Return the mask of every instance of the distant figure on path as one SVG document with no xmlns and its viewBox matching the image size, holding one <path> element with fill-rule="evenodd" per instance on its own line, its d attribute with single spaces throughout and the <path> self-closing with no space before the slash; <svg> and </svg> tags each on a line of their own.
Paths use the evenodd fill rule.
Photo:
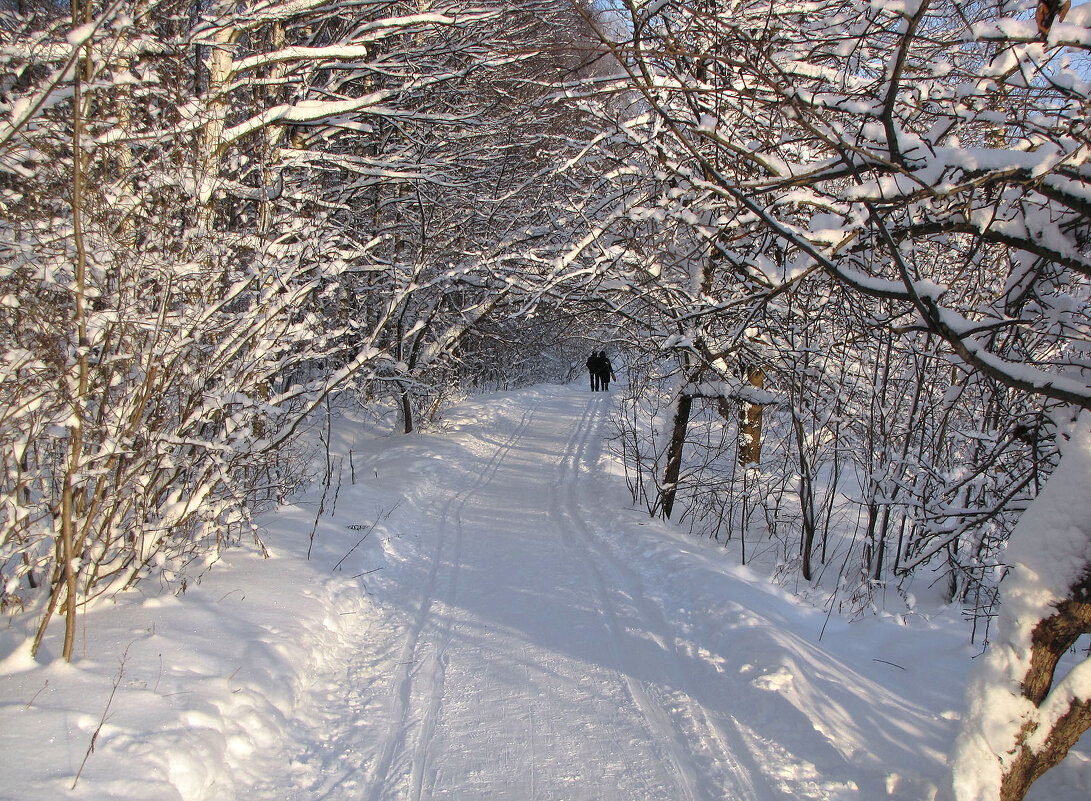
<svg viewBox="0 0 1091 801">
<path fill-rule="evenodd" d="M 599 354 L 593 351 L 586 362 L 590 378 L 590 387 L 591 391 L 599 391 L 600 387 L 601 366 L 599 360 Z"/>
<path fill-rule="evenodd" d="M 600 390 L 609 391 L 609 384 L 611 380 L 616 380 L 616 376 L 614 375 L 611 363 L 606 355 L 605 351 L 600 351 L 598 355 L 597 362 L 600 370 L 599 377 Z"/>
</svg>

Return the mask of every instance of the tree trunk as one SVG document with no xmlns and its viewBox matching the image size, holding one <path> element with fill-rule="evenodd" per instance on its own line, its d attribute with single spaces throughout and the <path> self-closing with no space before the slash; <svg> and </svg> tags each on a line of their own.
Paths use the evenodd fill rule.
<svg viewBox="0 0 1091 801">
<path fill-rule="evenodd" d="M 660 505 L 663 517 L 669 519 L 672 513 L 677 491 L 677 484 L 679 479 L 684 447 L 692 405 L 692 396 L 685 394 L 680 394 L 676 403 L 675 411 L 670 442 L 668 448 Z"/>
<path fill-rule="evenodd" d="M 1082 634 L 1091 633 L 1091 574 L 1073 589 L 1071 597 L 1057 605 L 1055 615 L 1039 622 L 1033 631 L 1031 662 L 1022 686 L 1022 695 L 1039 707 L 1045 699 L 1053 685 L 1055 669 L 1060 659 Z M 1055 721 L 1042 747 L 1031 749 L 1026 742 L 1036 733 L 1037 722 L 1027 721 L 1019 735 L 1020 746 L 1018 754 L 1010 764 L 1003 778 L 1000 796 L 1001 801 L 1021 801 L 1034 781 L 1064 758 L 1070 749 L 1091 726 L 1091 699 L 1072 698 L 1066 711 Z"/>
<path fill-rule="evenodd" d="M 81 511 L 79 477 L 83 455 L 83 427 L 89 383 L 88 333 L 86 300 L 87 268 L 87 252 L 83 236 L 83 202 L 85 157 L 82 144 L 84 102 L 82 89 L 90 64 L 85 55 L 78 63 L 74 79 L 73 112 L 72 212 L 75 253 L 74 286 L 74 321 L 77 347 L 76 374 L 68 390 L 71 394 L 72 417 L 68 427 L 68 459 L 63 480 L 60 520 L 65 596 L 65 633 L 62 656 L 68 663 L 72 660 L 76 633 L 78 552 L 75 533 L 77 516 Z M 89 16 L 89 11 L 72 2 L 73 25 L 82 24 Z"/>
<path fill-rule="evenodd" d="M 202 148 L 197 168 L 198 204 L 197 217 L 198 227 L 209 228 L 217 217 L 213 192 L 220 175 L 220 151 L 227 112 L 227 101 L 225 94 L 233 63 L 233 45 L 239 31 L 225 27 L 214 31 L 207 61 L 208 77 L 208 105 L 209 119 L 202 132 Z"/>
<path fill-rule="evenodd" d="M 1083 634 L 1091 633 L 1091 561 L 1087 557 L 1091 543 L 1091 501 L 1085 494 L 1091 475 L 1091 414 L 1083 413 L 1070 440 L 1063 445 L 1061 462 L 1012 532 L 1005 558 L 1012 567 L 1002 586 L 999 631 L 982 663 L 971 677 L 967 692 L 969 710 L 964 717 L 952 764 L 954 798 L 958 801 L 1021 801 L 1033 782 L 1062 760 L 1091 724 L 1091 697 L 1086 688 L 1091 659 L 1086 656 L 1062 678 L 1055 675 L 1058 662 Z"/>
<path fill-rule="evenodd" d="M 399 383 L 399 400 L 403 425 L 403 433 L 408 434 L 413 433 L 414 429 L 413 409 L 411 396 L 407 388 Z"/>
<path fill-rule="evenodd" d="M 798 493 L 801 517 L 801 573 L 804 580 L 811 581 L 813 577 L 812 562 L 812 554 L 817 525 L 814 502 L 814 490 L 811 478 L 811 467 L 805 450 L 806 440 L 802 422 L 793 414 L 793 427 L 795 432 L 799 471 Z"/>
<path fill-rule="evenodd" d="M 744 403 L 740 412 L 740 444 L 738 454 L 739 461 L 743 466 L 760 463 L 761 457 L 761 441 L 763 408 L 760 404 Z M 749 382 L 753 387 L 760 389 L 764 387 L 764 372 L 759 368 L 747 368 L 747 374 Z"/>
</svg>

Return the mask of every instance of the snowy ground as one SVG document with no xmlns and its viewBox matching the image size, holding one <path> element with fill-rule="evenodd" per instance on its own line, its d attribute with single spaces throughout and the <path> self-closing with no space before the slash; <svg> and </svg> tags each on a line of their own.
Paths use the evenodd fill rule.
<svg viewBox="0 0 1091 801">
<path fill-rule="evenodd" d="M 235 549 L 180 596 L 149 582 L 114 604 L 101 604 L 82 617 L 78 660 L 71 666 L 56 658 L 60 643 L 49 639 L 37 664 L 16 643 L 33 621 L 15 617 L 0 632 L 0 798 L 339 800 L 447 799 L 736 801 L 932 799 L 943 777 L 973 650 L 955 611 L 931 618 L 880 616 L 849 625 L 795 599 L 727 558 L 717 544 L 696 540 L 625 506 L 628 498 L 616 466 L 602 452 L 611 397 L 571 387 L 543 387 L 470 401 L 454 411 L 446 434 L 374 438 L 345 421 L 335 431 L 335 450 L 345 458 L 306 558 L 320 491 L 265 519 L 272 559 Z M 1036 787 L 1030 798 L 1075 801 L 1091 792 L 1091 760 L 1076 754 Z M 69 790 L 94 739 L 75 791 Z"/>
</svg>

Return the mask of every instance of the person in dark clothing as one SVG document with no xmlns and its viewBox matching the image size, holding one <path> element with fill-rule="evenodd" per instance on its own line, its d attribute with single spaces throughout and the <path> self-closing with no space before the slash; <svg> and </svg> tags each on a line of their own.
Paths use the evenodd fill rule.
<svg viewBox="0 0 1091 801">
<path fill-rule="evenodd" d="M 600 387 L 601 366 L 599 360 L 599 355 L 593 351 L 585 363 L 589 372 L 590 380 L 590 387 L 591 391 L 599 391 Z"/>
<path fill-rule="evenodd" d="M 599 381 L 600 389 L 604 391 L 609 391 L 609 384 L 611 380 L 616 380 L 616 376 L 614 375 L 611 363 L 606 355 L 605 351 L 600 351 L 597 360 L 599 368 Z"/>
</svg>

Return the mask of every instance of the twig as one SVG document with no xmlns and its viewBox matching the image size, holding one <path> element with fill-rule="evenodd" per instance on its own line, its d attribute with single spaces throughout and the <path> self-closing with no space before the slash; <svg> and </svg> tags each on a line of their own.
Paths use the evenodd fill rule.
<svg viewBox="0 0 1091 801">
<path fill-rule="evenodd" d="M 348 552 L 339 559 L 337 563 L 331 568 L 331 572 L 337 571 L 341 565 L 367 538 L 373 529 L 373 526 L 368 528 L 360 538 Z"/>
<path fill-rule="evenodd" d="M 49 680 L 47 679 L 44 684 L 24 706 L 24 710 L 28 710 L 39 695 L 47 688 L 49 684 Z"/>
<path fill-rule="evenodd" d="M 836 601 L 837 592 L 841 585 L 845 570 L 859 531 L 859 526 L 853 533 L 845 559 L 842 564 L 834 590 L 829 601 L 830 606 L 818 638 L 821 641 L 828 623 L 832 615 L 833 608 Z"/>
<path fill-rule="evenodd" d="M 344 457 L 338 457 L 337 484 L 334 493 L 330 515 L 331 518 L 335 517 L 337 502 L 342 482 Z"/>
<path fill-rule="evenodd" d="M 889 665 L 895 667 L 904 671 L 907 669 L 902 666 L 882 659 L 873 658 L 872 662 L 873 661 Z"/>
<path fill-rule="evenodd" d="M 364 576 L 382 569 L 384 569 L 380 566 L 363 572 L 355 575 L 351 578 L 355 579 Z"/>
<path fill-rule="evenodd" d="M 122 653 L 118 674 L 114 680 L 111 692 L 97 727 L 92 735 L 90 743 L 79 769 L 75 776 L 71 789 L 75 789 L 84 768 L 90 756 L 94 750 L 97 739 L 104 725 L 117 690 L 124 675 L 126 660 L 131 642 Z"/>
<path fill-rule="evenodd" d="M 331 568 L 331 572 L 336 571 L 341 565 L 363 542 L 371 532 L 375 526 L 387 519 L 393 511 L 399 507 L 401 502 L 400 501 L 388 510 L 381 509 L 374 523 L 370 524 L 364 534 L 348 552 Z"/>
<path fill-rule="evenodd" d="M 309 544 L 306 559 L 310 559 L 315 537 L 320 520 L 325 508 L 326 497 L 328 490 L 328 484 L 324 488 L 323 493 L 309 539 Z"/>
<path fill-rule="evenodd" d="M 332 478 L 331 433 L 331 417 L 328 394 L 323 400 L 326 408 L 326 429 L 325 436 L 319 435 L 325 447 L 325 472 L 323 480 L 323 492 L 312 530 L 310 534 L 306 559 L 310 559 L 317 530 L 321 518 L 325 510 L 327 498 L 331 484 Z"/>
</svg>

